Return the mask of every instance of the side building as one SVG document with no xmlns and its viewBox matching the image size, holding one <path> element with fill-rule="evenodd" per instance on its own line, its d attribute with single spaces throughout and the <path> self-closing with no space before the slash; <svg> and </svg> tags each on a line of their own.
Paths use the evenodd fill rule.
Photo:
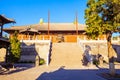
<svg viewBox="0 0 120 80">
<path fill-rule="evenodd" d="M 3 36 L 3 26 L 6 24 L 10 23 L 14 23 L 16 22 L 12 19 L 6 17 L 2 15 L 0 15 L 0 63 L 2 62 L 6 62 L 7 64 L 8 60 L 7 57 L 9 54 L 8 48 L 9 48 L 10 43 L 8 39 L 4 37 Z M 0 65 L 1 65 L 2 64 L 0 64 Z"/>
</svg>

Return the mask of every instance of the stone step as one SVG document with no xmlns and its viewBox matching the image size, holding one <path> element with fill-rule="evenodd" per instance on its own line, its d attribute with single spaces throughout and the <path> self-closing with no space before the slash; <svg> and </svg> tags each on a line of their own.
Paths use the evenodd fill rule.
<svg viewBox="0 0 120 80">
<path fill-rule="evenodd" d="M 76 65 L 80 66 L 81 65 L 82 53 L 83 55 L 82 49 L 76 44 L 78 43 L 53 43 L 52 50 L 51 60 L 50 65 L 53 66 L 73 66 L 71 65 L 78 66 Z"/>
</svg>

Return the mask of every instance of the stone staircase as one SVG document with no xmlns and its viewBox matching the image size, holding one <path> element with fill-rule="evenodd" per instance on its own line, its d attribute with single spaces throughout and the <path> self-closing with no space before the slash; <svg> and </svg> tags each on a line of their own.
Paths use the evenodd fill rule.
<svg viewBox="0 0 120 80">
<path fill-rule="evenodd" d="M 82 65 L 81 61 L 83 52 L 80 46 L 77 45 L 77 43 L 53 43 L 52 47 L 52 51 L 51 58 L 50 66 L 55 66 L 62 67 L 60 66 L 71 67 L 78 67 Z"/>
</svg>

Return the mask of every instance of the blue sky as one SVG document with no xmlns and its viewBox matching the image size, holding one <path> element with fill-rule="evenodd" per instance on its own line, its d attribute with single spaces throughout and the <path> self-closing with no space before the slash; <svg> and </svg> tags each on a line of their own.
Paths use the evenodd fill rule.
<svg viewBox="0 0 120 80">
<path fill-rule="evenodd" d="M 44 19 L 44 22 L 48 22 L 48 9 L 50 12 L 50 22 L 62 23 L 73 22 L 75 18 L 76 10 L 78 14 L 78 19 L 79 23 L 84 24 L 85 24 L 84 15 L 84 11 L 86 7 L 86 4 L 87 0 L 0 0 L 0 6 L 1 4 L 0 10 L 0 14 L 4 14 L 7 17 L 15 19 L 15 20 L 17 23 L 13 25 L 20 25 L 35 24 L 39 23 L 41 17 L 42 18 Z"/>
<path fill-rule="evenodd" d="M 9 18 L 13 18 L 16 22 L 16 24 L 10 24 L 4 25 L 4 28 L 7 28 L 13 26 L 17 26 L 33 24 L 38 24 L 40 20 L 40 18 L 43 18 L 44 22 L 48 22 L 48 9 L 50 12 L 50 22 L 53 23 L 70 23 L 74 21 L 75 19 L 75 15 L 77 11 L 78 15 L 78 20 L 80 24 L 85 24 L 84 13 L 85 8 L 86 10 L 86 6 L 87 0 L 0 0 L 0 14 L 2 14 Z M 115 35 L 119 35 L 118 33 L 116 34 L 112 34 Z"/>
</svg>

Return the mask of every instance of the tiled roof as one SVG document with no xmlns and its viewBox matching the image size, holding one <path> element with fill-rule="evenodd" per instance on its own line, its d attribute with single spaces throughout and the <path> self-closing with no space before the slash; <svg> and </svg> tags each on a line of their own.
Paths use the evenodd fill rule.
<svg viewBox="0 0 120 80">
<path fill-rule="evenodd" d="M 0 15 L 0 23 L 6 24 L 9 23 L 14 23 L 16 22 L 12 19 L 8 18 L 3 15 Z"/>
<path fill-rule="evenodd" d="M 50 25 L 49 26 L 51 27 L 49 27 L 50 31 L 72 31 L 76 30 L 76 25 L 73 23 L 50 23 Z M 27 28 L 31 28 L 35 29 L 39 31 L 47 31 L 48 29 L 48 23 L 45 23 L 41 24 L 37 24 L 22 26 L 13 26 L 9 28 L 5 28 L 4 31 L 11 30 L 21 30 Z M 80 30 L 84 31 L 86 27 L 86 25 L 82 24 L 78 24 L 78 30 Z"/>
</svg>

